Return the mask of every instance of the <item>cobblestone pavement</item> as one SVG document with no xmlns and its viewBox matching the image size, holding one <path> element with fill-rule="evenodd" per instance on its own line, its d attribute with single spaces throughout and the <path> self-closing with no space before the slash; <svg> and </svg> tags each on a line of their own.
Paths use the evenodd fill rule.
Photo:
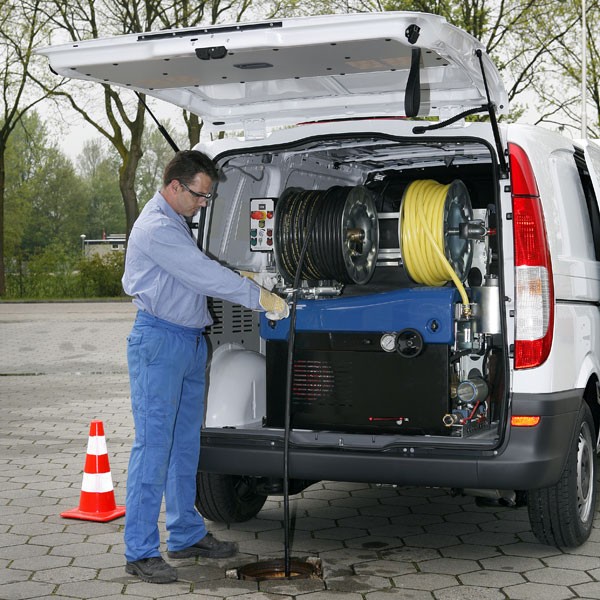
<svg viewBox="0 0 600 600">
<path fill-rule="evenodd" d="M 316 484 L 290 502 L 293 521 L 292 556 L 322 558 L 324 579 L 254 583 L 225 577 L 227 570 L 258 560 L 283 557 L 282 505 L 277 499 L 269 500 L 256 519 L 229 527 L 208 523 L 220 538 L 239 542 L 240 554 L 227 560 L 192 559 L 172 561 L 178 568 L 180 580 L 173 584 L 151 586 L 124 573 L 122 534 L 123 518 L 105 524 L 60 518 L 59 512 L 77 507 L 91 419 L 103 420 L 117 504 L 124 502 L 127 459 L 132 438 L 124 344 L 134 313 L 130 303 L 68 303 L 60 304 L 0 304 L 0 599 L 5 600 L 36 598 L 60 599 L 171 598 L 208 599 L 233 598 L 239 600 L 322 599 L 367 600 L 536 599 L 600 598 L 600 520 L 588 543 L 576 550 L 563 551 L 536 543 L 528 522 L 526 509 L 479 508 L 471 498 L 449 496 L 446 490 L 384 487 L 330 482 Z"/>
</svg>

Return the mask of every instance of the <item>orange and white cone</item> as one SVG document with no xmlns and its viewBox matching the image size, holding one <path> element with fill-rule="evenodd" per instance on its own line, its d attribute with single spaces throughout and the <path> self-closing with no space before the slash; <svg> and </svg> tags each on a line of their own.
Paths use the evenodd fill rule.
<svg viewBox="0 0 600 600">
<path fill-rule="evenodd" d="M 61 517 L 103 522 L 115 519 L 125 514 L 125 506 L 116 506 L 113 485 L 111 476 L 103 425 L 102 421 L 93 420 L 90 425 L 90 430 L 83 476 L 79 507 L 62 513 Z"/>
</svg>

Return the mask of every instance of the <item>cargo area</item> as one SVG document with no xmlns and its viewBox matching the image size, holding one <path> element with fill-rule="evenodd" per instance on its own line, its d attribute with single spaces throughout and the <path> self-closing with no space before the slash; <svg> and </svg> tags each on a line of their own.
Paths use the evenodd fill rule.
<svg viewBox="0 0 600 600">
<path fill-rule="evenodd" d="M 208 221 L 206 252 L 229 266 L 257 273 L 281 294 L 291 296 L 304 242 L 310 236 L 299 278 L 291 401 L 291 427 L 303 437 L 303 432 L 319 432 L 318 437 L 305 436 L 309 443 L 337 443 L 341 431 L 360 446 L 362 436 L 369 436 L 371 447 L 386 447 L 405 435 L 413 441 L 435 439 L 456 443 L 467 440 L 482 446 L 497 444 L 505 415 L 505 357 L 500 302 L 500 249 L 496 221 L 497 175 L 488 143 L 471 139 L 415 141 L 368 134 L 308 139 L 287 147 L 270 147 L 247 154 L 222 155 L 219 160 L 222 176 Z M 223 344 L 260 352 L 266 359 L 253 367 L 265 389 L 252 397 L 258 413 L 248 423 L 219 421 L 221 427 L 278 431 L 284 426 L 289 319 L 277 322 L 261 317 L 260 322 L 240 307 L 225 307 L 240 313 L 238 319 L 224 318 L 225 302 L 212 304 L 216 322 L 210 335 L 214 349 Z M 442 249 L 445 261 L 431 249 L 433 238 Z"/>
</svg>

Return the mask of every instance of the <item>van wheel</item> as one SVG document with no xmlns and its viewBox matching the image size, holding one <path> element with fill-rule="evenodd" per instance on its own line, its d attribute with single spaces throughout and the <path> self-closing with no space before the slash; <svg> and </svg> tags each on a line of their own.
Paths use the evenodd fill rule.
<svg viewBox="0 0 600 600">
<path fill-rule="evenodd" d="M 196 507 L 203 516 L 212 521 L 227 523 L 240 522 L 246 521 L 256 516 L 266 502 L 267 496 L 257 493 L 254 478 L 243 476 L 198 472 L 197 476 Z"/>
<path fill-rule="evenodd" d="M 589 537 L 592 527 L 597 498 L 596 469 L 596 459 L 594 439 L 594 423 L 589 406 L 584 401 L 580 410 L 577 427 L 562 476 L 556 485 L 528 492 L 528 511 L 533 533 L 541 543 L 563 547 L 577 547 L 584 543 Z"/>
</svg>

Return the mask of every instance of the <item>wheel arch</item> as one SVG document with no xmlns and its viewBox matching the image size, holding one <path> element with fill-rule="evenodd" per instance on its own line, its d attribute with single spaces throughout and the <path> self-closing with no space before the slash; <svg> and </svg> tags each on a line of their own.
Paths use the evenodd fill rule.
<svg viewBox="0 0 600 600">
<path fill-rule="evenodd" d="M 592 373 L 588 380 L 584 391 L 583 398 L 590 408 L 594 423 L 596 442 L 596 451 L 598 451 L 600 444 L 600 382 L 596 374 Z"/>
</svg>

